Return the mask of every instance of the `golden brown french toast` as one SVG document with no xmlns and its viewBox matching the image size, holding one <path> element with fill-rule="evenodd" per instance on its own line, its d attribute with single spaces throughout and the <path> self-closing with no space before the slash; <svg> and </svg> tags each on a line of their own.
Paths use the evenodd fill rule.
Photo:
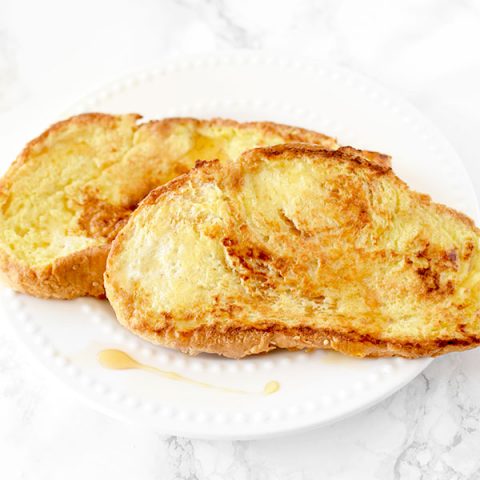
<svg viewBox="0 0 480 480">
<path fill-rule="evenodd" d="M 258 146 L 292 142 L 307 142 L 321 145 L 325 148 L 337 148 L 336 140 L 322 134 L 298 128 L 266 122 L 240 123 L 224 119 L 204 120 L 177 118 L 140 123 L 140 115 L 110 115 L 93 113 L 76 116 L 56 124 L 28 144 L 0 182 L 0 268 L 6 280 L 14 289 L 41 297 L 70 298 L 87 295 L 104 296 L 103 275 L 111 241 L 139 202 L 154 188 L 189 170 L 197 160 L 209 160 L 217 158 L 223 161 L 238 157 L 242 151 Z M 389 162 L 388 157 L 378 155 L 377 162 Z"/>
<path fill-rule="evenodd" d="M 120 322 L 133 332 L 153 342 L 189 353 L 210 352 L 236 358 L 276 349 L 329 348 L 354 356 L 430 356 L 474 347 L 480 344 L 480 233 L 468 217 L 411 190 L 389 168 L 348 147 L 330 152 L 320 147 L 296 144 L 254 149 L 243 154 L 238 161 L 223 165 L 216 161 L 199 163 L 193 170 L 152 191 L 135 212 L 115 240 L 108 259 L 105 277 L 106 292 Z"/>
</svg>

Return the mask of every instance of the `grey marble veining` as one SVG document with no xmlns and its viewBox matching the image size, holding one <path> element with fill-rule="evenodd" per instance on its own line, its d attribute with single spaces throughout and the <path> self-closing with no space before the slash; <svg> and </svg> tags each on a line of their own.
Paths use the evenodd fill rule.
<svg viewBox="0 0 480 480">
<path fill-rule="evenodd" d="M 314 56 L 325 61 L 339 63 L 369 75 L 411 100 L 438 125 L 462 156 L 477 190 L 480 194 L 480 167 L 478 163 L 478 129 L 480 125 L 480 55 L 480 7 L 477 1 L 408 0 L 400 2 L 338 0 L 258 1 L 189 0 L 86 1 L 82 2 L 3 0 L 0 4 L 0 165 L 4 170 L 25 141 L 80 95 L 125 72 L 151 65 L 176 54 L 241 48 L 266 49 Z M 129 479 L 133 478 L 199 480 L 419 479 L 480 479 L 480 351 L 449 355 L 436 360 L 424 373 L 394 395 L 365 412 L 328 427 L 293 436 L 252 442 L 206 441 L 160 436 L 153 432 L 118 422 L 91 410 L 31 363 L 4 324 L 0 321 L 0 479 Z"/>
</svg>

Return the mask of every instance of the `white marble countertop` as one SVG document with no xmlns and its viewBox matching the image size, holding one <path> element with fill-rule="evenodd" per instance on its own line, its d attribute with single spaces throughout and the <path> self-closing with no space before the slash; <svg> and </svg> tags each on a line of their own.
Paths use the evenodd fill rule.
<svg viewBox="0 0 480 480">
<path fill-rule="evenodd" d="M 424 112 L 441 130 L 459 152 L 480 195 L 480 167 L 477 148 L 480 125 L 480 4 L 474 0 L 377 1 L 333 0 L 261 1 L 139 0 L 135 2 L 87 0 L 81 2 L 4 0 L 0 1 L 0 168 L 4 170 L 25 142 L 81 95 L 128 71 L 150 66 L 178 53 L 204 52 L 237 48 L 267 49 L 300 53 L 344 65 L 364 73 L 403 95 Z M 365 412 L 337 424 L 302 435 L 255 442 L 222 442 L 164 438 L 154 433 L 107 418 L 79 402 L 52 379 L 37 374 L 8 331 L 0 321 L 0 478 L 5 479 L 174 479 L 291 480 L 320 479 L 480 479 L 480 350 L 446 356 L 435 361 L 424 373 L 392 397 Z"/>
</svg>

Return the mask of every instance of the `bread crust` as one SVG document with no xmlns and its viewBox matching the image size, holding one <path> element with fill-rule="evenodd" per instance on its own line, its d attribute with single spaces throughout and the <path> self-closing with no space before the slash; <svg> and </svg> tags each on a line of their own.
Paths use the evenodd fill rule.
<svg viewBox="0 0 480 480">
<path fill-rule="evenodd" d="M 81 250 L 67 256 L 57 258 L 52 264 L 38 268 L 31 268 L 13 260 L 0 249 L 0 265 L 3 282 L 11 288 L 17 291 L 41 298 L 62 299 L 72 299 L 82 296 L 87 296 L 99 298 L 105 298 L 105 293 L 103 282 L 98 280 L 103 278 L 110 245 L 103 245 Z"/>
<path fill-rule="evenodd" d="M 424 342 L 398 341 L 383 341 L 368 335 L 359 335 L 354 332 L 346 333 L 335 332 L 331 329 L 317 329 L 309 327 L 283 327 L 275 324 L 264 325 L 260 328 L 247 328 L 239 326 L 222 329 L 217 326 L 200 327 L 187 331 L 179 331 L 172 327 L 166 328 L 153 332 L 147 327 L 138 327 L 134 328 L 119 315 L 120 323 L 144 339 L 168 348 L 176 349 L 190 355 L 201 353 L 217 354 L 228 358 L 239 359 L 250 355 L 270 352 L 276 349 L 301 350 L 319 349 L 336 351 L 350 356 L 376 358 L 399 356 L 412 359 L 430 356 L 434 357 L 448 353 L 471 349 L 480 345 L 480 337 L 472 336 L 462 339 L 437 340 Z"/>
<path fill-rule="evenodd" d="M 337 140 L 330 136 L 317 132 L 299 127 L 290 126 L 290 125 L 266 121 L 241 122 L 231 119 L 221 118 L 217 117 L 207 120 L 190 117 L 173 117 L 160 120 L 155 120 L 149 121 L 143 124 L 145 126 L 167 132 L 174 127 L 180 124 L 189 124 L 199 129 L 207 125 L 211 127 L 231 127 L 239 129 L 254 129 L 259 131 L 266 135 L 280 135 L 284 139 L 285 143 L 300 143 L 321 144 L 323 148 L 334 149 L 338 148 Z M 378 155 L 383 161 L 391 157 L 387 155 L 375 152 L 369 152 L 374 156 Z"/>
<path fill-rule="evenodd" d="M 217 354 L 232 358 L 241 358 L 249 355 L 267 352 L 278 348 L 294 350 L 309 349 L 329 349 L 357 357 L 382 357 L 399 356 L 409 358 L 436 356 L 450 352 L 470 349 L 480 345 L 480 334 L 463 332 L 459 337 L 447 338 L 443 337 L 414 340 L 407 338 L 384 339 L 354 331 L 337 331 L 331 328 L 320 328 L 298 325 L 289 326 L 260 320 L 253 325 L 244 323 L 232 313 L 226 324 L 219 320 L 211 324 L 185 329 L 176 328 L 174 319 L 169 313 L 152 311 L 135 290 L 126 290 L 115 274 L 115 266 L 126 242 L 133 233 L 135 219 L 143 210 L 155 205 L 165 197 L 175 196 L 184 186 L 202 182 L 209 182 L 212 178 L 217 179 L 220 166 L 217 161 L 199 162 L 191 171 L 152 191 L 144 200 L 114 241 L 107 262 L 105 277 L 106 292 L 119 321 L 125 327 L 148 341 L 193 355 L 202 352 Z M 403 188 L 410 190 L 392 171 L 389 162 L 376 162 L 350 146 L 333 151 L 328 151 L 316 146 L 300 144 L 290 144 L 250 150 L 243 155 L 242 162 L 248 164 L 249 168 L 257 162 L 259 157 L 274 161 L 278 158 L 294 158 L 307 154 L 311 159 L 329 157 L 341 161 L 362 165 L 378 175 L 387 176 Z M 410 191 L 416 201 L 442 214 L 457 219 L 478 235 L 480 231 L 469 217 L 444 205 L 433 203 L 428 195 Z M 236 180 L 229 178 L 230 186 L 235 184 Z"/>
<path fill-rule="evenodd" d="M 102 232 L 105 241 L 98 241 L 97 245 L 55 259 L 51 264 L 43 266 L 33 266 L 19 260 L 0 248 L 0 270 L 5 283 L 15 290 L 43 298 L 70 299 L 83 296 L 104 297 L 103 274 L 105 270 L 105 264 L 112 238 L 119 229 L 120 222 L 124 222 L 136 205 L 126 208 L 120 208 L 118 213 L 113 209 L 111 215 L 118 214 L 120 220 L 112 227 L 107 227 L 112 231 Z M 170 118 L 162 120 L 155 120 L 137 125 L 137 129 L 150 130 L 164 136 L 179 124 L 192 125 L 197 129 L 204 127 L 233 127 L 239 129 L 254 129 L 266 135 L 279 135 L 286 141 L 321 143 L 326 148 L 337 148 L 336 140 L 323 134 L 300 128 L 268 122 L 253 122 L 241 123 L 233 120 L 216 118 L 211 120 L 203 120 L 191 118 Z M 85 113 L 56 123 L 36 138 L 29 142 L 0 181 L 0 192 L 8 193 L 10 184 L 23 166 L 32 160 L 32 154 L 45 147 L 47 141 L 63 130 L 73 127 L 94 124 L 113 129 L 120 116 L 98 113 Z M 87 232 L 95 239 L 95 232 L 88 232 L 89 218 L 82 217 Z M 136 122 L 143 118 L 138 114 L 130 114 L 129 117 Z M 88 216 L 95 215 L 95 205 L 90 205 Z M 379 161 L 383 162 L 387 157 L 379 155 Z M 100 223 L 106 219 L 100 218 Z"/>
</svg>

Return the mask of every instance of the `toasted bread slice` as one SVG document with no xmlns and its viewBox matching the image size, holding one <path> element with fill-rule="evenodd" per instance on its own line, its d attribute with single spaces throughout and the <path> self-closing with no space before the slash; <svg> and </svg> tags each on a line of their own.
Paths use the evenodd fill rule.
<svg viewBox="0 0 480 480">
<path fill-rule="evenodd" d="M 338 147 L 333 138 L 311 131 L 267 122 L 241 123 L 223 119 L 201 120 L 185 118 L 169 119 L 140 124 L 140 115 L 126 115 L 84 114 L 56 124 L 27 145 L 0 183 L 0 268 L 9 284 L 17 290 L 41 297 L 70 298 L 87 295 L 104 296 L 103 277 L 105 263 L 111 242 L 132 211 L 150 190 L 189 170 L 197 160 L 237 158 L 244 150 L 258 146 L 292 142 L 311 142 L 330 149 Z M 389 162 L 388 157 L 377 156 L 377 162 Z"/>
<path fill-rule="evenodd" d="M 187 353 L 210 352 L 236 358 L 276 349 L 328 348 L 356 356 L 427 356 L 471 348 L 480 344 L 480 232 L 469 218 L 409 189 L 386 165 L 382 166 L 350 148 L 328 151 L 309 145 L 283 145 L 249 151 L 238 161 L 221 167 L 217 161 L 200 163 L 194 170 L 149 193 L 114 242 L 107 263 L 105 282 L 107 295 L 121 323 L 135 333 L 155 343 L 179 349 Z"/>
</svg>

